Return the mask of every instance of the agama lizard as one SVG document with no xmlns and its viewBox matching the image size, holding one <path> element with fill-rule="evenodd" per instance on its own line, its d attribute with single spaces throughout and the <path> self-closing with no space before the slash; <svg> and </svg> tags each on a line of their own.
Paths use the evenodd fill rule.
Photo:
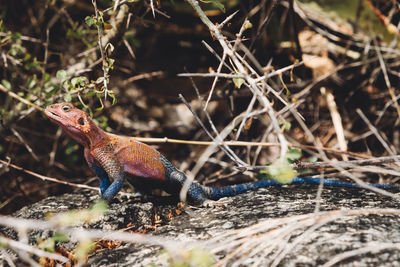
<svg viewBox="0 0 400 267">
<path fill-rule="evenodd" d="M 174 167 L 172 163 L 168 160 L 154 148 L 131 138 L 108 133 L 99 128 L 86 113 L 69 103 L 61 103 L 48 106 L 45 111 L 46 116 L 53 122 L 62 127 L 71 137 L 84 146 L 84 155 L 88 164 L 100 179 L 100 190 L 103 199 L 109 201 L 119 192 L 123 185 L 126 179 L 141 193 L 150 193 L 152 189 L 159 188 L 173 195 L 178 196 L 187 178 L 185 174 Z M 223 187 L 211 187 L 203 186 L 195 182 L 190 183 L 187 194 L 187 198 L 191 203 L 200 204 L 207 200 L 217 200 L 223 197 L 229 197 L 260 188 L 280 184 L 273 180 L 260 180 L 258 181 Z M 297 177 L 292 180 L 291 184 L 319 184 L 323 179 L 306 177 L 306 178 Z M 343 187 L 360 187 L 356 184 L 334 180 L 324 179 L 323 184 Z M 386 184 L 369 184 L 376 187 L 389 188 L 397 186 Z M 109 178 L 114 181 L 110 184 Z"/>
</svg>

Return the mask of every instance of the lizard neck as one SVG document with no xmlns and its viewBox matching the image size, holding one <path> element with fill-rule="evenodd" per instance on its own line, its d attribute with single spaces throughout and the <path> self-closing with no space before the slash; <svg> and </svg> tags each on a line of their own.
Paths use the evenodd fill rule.
<svg viewBox="0 0 400 267">
<path fill-rule="evenodd" d="M 80 129 L 74 126 L 70 126 L 66 125 L 59 123 L 71 137 L 86 148 L 89 149 L 107 142 L 108 134 L 99 127 L 87 116 L 85 119 L 87 123 L 85 127 Z"/>
<path fill-rule="evenodd" d="M 88 122 L 90 123 L 90 127 L 89 131 L 85 133 L 86 139 L 86 144 L 83 144 L 85 147 L 90 148 L 97 146 L 103 142 L 107 139 L 108 139 L 108 134 L 105 132 L 99 127 L 91 120 Z"/>
</svg>

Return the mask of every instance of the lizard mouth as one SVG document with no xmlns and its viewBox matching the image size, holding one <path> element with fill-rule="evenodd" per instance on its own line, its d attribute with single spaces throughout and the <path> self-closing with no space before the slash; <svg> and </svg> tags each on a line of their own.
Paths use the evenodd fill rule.
<svg viewBox="0 0 400 267">
<path fill-rule="evenodd" d="M 55 117 L 61 117 L 59 115 L 51 111 L 50 110 L 50 114 L 51 114 Z"/>
<path fill-rule="evenodd" d="M 57 123 L 58 124 L 60 124 L 62 122 L 63 118 L 56 113 L 50 110 L 46 109 L 45 112 L 46 116 L 51 120 Z"/>
<path fill-rule="evenodd" d="M 55 113 L 54 112 L 49 110 L 45 110 L 45 114 L 50 118 L 54 119 L 55 118 L 60 118 L 60 116 Z"/>
</svg>

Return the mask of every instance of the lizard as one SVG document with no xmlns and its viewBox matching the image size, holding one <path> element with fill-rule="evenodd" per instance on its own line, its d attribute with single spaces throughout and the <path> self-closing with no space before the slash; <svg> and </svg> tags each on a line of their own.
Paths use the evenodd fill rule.
<svg viewBox="0 0 400 267">
<path fill-rule="evenodd" d="M 104 200 L 109 201 L 120 191 L 126 179 L 141 193 L 149 194 L 152 189 L 161 189 L 177 197 L 188 178 L 185 174 L 177 169 L 170 161 L 154 148 L 131 137 L 117 135 L 104 131 L 83 111 L 77 108 L 70 103 L 60 103 L 47 106 L 44 114 L 54 123 L 62 127 L 64 131 L 84 147 L 84 156 L 88 164 L 100 180 L 99 184 L 101 196 Z M 187 192 L 187 200 L 195 204 L 201 204 L 209 200 L 217 200 L 224 197 L 230 197 L 260 188 L 281 184 L 274 180 L 263 179 L 256 181 L 219 187 L 210 187 L 201 185 L 196 182 L 190 182 Z M 323 185 L 356 188 L 361 188 L 357 184 L 337 180 L 308 177 L 295 177 L 290 184 L 319 184 L 323 181 Z M 397 185 L 385 184 L 368 184 L 375 187 L 386 188 L 393 188 Z M 113 179 L 111 184 L 109 178 Z"/>
</svg>

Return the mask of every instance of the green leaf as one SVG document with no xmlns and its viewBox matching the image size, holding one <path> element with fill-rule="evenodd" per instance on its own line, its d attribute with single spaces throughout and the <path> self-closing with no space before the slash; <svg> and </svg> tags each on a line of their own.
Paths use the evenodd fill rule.
<svg viewBox="0 0 400 267">
<path fill-rule="evenodd" d="M 297 148 L 292 148 L 287 152 L 286 157 L 287 159 L 293 161 L 300 159 L 302 155 L 301 150 Z"/>
<path fill-rule="evenodd" d="M 222 11 L 224 14 L 226 10 L 225 11 L 225 6 L 223 4 L 216 0 L 211 0 L 212 4 Z"/>
<path fill-rule="evenodd" d="M 99 93 L 98 95 L 97 93 L 98 100 L 99 98 L 100 104 L 101 106 L 95 109 L 96 111 L 100 111 L 104 109 L 104 105 L 102 100 Z"/>
<path fill-rule="evenodd" d="M 65 80 L 67 76 L 67 72 L 64 70 L 58 70 L 56 74 L 56 76 L 59 80 L 63 81 Z"/>
<path fill-rule="evenodd" d="M 253 27 L 252 23 L 248 20 L 246 20 L 244 24 L 244 29 L 246 29 L 244 30 L 249 29 Z"/>
<path fill-rule="evenodd" d="M 112 99 L 112 105 L 116 104 L 117 100 L 114 93 L 112 92 L 114 91 L 109 91 L 108 94 Z"/>
<path fill-rule="evenodd" d="M 0 32 L 5 32 L 6 30 L 5 26 L 4 28 L 3 20 L 0 19 Z"/>
<path fill-rule="evenodd" d="M 92 206 L 90 210 L 94 213 L 99 215 L 100 216 L 101 216 L 106 213 L 108 209 L 108 205 L 106 201 L 99 199 L 101 200 L 96 201 L 93 206 Z M 104 118 L 106 118 L 105 116 Z"/>
<path fill-rule="evenodd" d="M 297 172 L 289 165 L 287 161 L 281 160 L 279 159 L 273 163 L 270 167 L 269 172 L 270 177 L 278 182 L 283 184 L 287 184 L 291 182 L 293 178 L 297 177 Z"/>
<path fill-rule="evenodd" d="M 25 61 L 25 62 L 31 59 L 32 56 L 30 55 L 32 54 L 26 53 L 24 57 L 23 61 Z"/>
<path fill-rule="evenodd" d="M 91 97 L 95 95 L 95 91 L 93 90 L 91 90 L 87 92 L 85 96 L 85 97 L 89 98 L 87 97 Z"/>
<path fill-rule="evenodd" d="M 107 72 L 112 69 L 113 69 L 114 64 L 115 60 L 110 58 L 109 58 L 105 61 L 107 62 L 106 67 Z"/>
<path fill-rule="evenodd" d="M 42 241 L 38 244 L 38 248 L 49 252 L 54 252 L 55 250 L 55 240 L 52 238 L 48 238 Z"/>
<path fill-rule="evenodd" d="M 233 82 L 236 88 L 240 89 L 242 85 L 245 81 L 243 78 L 233 78 Z M 240 75 L 240 73 L 235 73 L 236 75 Z"/>
<path fill-rule="evenodd" d="M 195 248 L 191 249 L 184 249 L 180 251 L 179 255 L 174 255 L 173 257 L 169 251 L 165 251 L 164 253 L 169 262 L 169 266 L 174 267 L 187 267 L 192 266 L 205 267 L 209 267 L 213 266 L 214 260 L 214 256 L 208 251 L 202 248 Z"/>
<path fill-rule="evenodd" d="M 8 90 L 11 90 L 11 83 L 7 80 L 3 79 L 1 82 L 4 87 Z"/>
<path fill-rule="evenodd" d="M 280 124 L 282 126 L 282 130 L 284 131 L 286 130 L 290 130 L 291 128 L 291 123 L 288 121 L 281 121 Z"/>
<path fill-rule="evenodd" d="M 74 251 L 74 253 L 77 259 L 80 260 L 86 259 L 88 255 L 94 248 L 96 243 L 89 239 L 85 240 L 80 241 L 78 245 Z"/>
<path fill-rule="evenodd" d="M 28 89 L 32 89 L 37 83 L 37 79 L 36 75 L 34 75 L 28 78 L 28 83 L 27 85 Z"/>
<path fill-rule="evenodd" d="M 43 79 L 45 82 L 49 82 L 51 77 L 51 75 L 50 74 L 46 72 L 44 75 Z"/>
<path fill-rule="evenodd" d="M 67 90 L 68 89 L 73 89 L 73 88 L 70 81 L 68 80 L 64 80 L 66 81 L 63 81 L 61 85 L 63 86 L 61 87 Z"/>
<path fill-rule="evenodd" d="M 99 127 L 100 126 L 105 131 L 108 126 L 108 118 L 105 116 L 100 116 L 93 119 Z"/>
<path fill-rule="evenodd" d="M 23 49 L 21 45 L 17 43 L 13 43 L 9 51 L 10 55 L 14 57 L 18 55 L 19 54 L 23 54 Z"/>
<path fill-rule="evenodd" d="M 85 86 L 87 82 L 87 78 L 83 76 L 77 76 L 79 77 L 75 77 L 71 79 L 71 83 L 74 88 L 81 87 Z"/>
<path fill-rule="evenodd" d="M 216 7 L 221 11 L 224 13 L 225 13 L 225 7 L 222 3 L 217 0 L 200 0 L 201 2 L 206 3 L 210 3 Z"/>
<path fill-rule="evenodd" d="M 107 43 L 104 50 L 106 51 L 109 56 L 114 50 L 115 49 L 112 43 Z"/>
<path fill-rule="evenodd" d="M 313 156 L 309 158 L 305 161 L 310 162 L 317 162 L 318 161 L 318 157 L 314 156 Z"/>
<path fill-rule="evenodd" d="M 71 102 L 72 98 L 70 93 L 68 91 L 64 96 L 64 101 L 67 102 Z"/>
<path fill-rule="evenodd" d="M 103 215 L 106 214 L 108 207 L 106 201 L 100 200 L 93 205 L 90 209 L 72 210 L 67 212 L 55 215 L 51 220 L 57 220 L 57 223 L 61 226 L 69 226 L 84 222 L 87 223 L 93 223 L 100 220 Z"/>
<path fill-rule="evenodd" d="M 57 232 L 56 231 L 52 238 L 56 241 L 60 242 L 64 242 L 68 241 L 68 236 L 63 233 Z"/>
<path fill-rule="evenodd" d="M 68 241 L 68 237 L 64 234 L 57 232 L 53 235 L 53 236 L 44 240 L 39 240 L 38 243 L 38 248 L 50 252 L 54 252 L 55 250 L 55 243 L 58 242 L 63 242 Z"/>
<path fill-rule="evenodd" d="M 213 256 L 211 253 L 203 249 L 202 249 L 198 248 L 200 249 L 195 249 L 191 250 L 190 256 L 190 260 L 191 266 L 203 266 L 205 267 L 212 266 L 214 261 Z"/>
<path fill-rule="evenodd" d="M 12 32 L 12 41 L 15 42 L 15 41 L 20 39 L 22 36 L 22 34 L 18 32 L 14 32 L 13 34 Z"/>
<path fill-rule="evenodd" d="M 76 86 L 79 82 L 79 77 L 75 77 L 71 79 L 71 83 L 73 87 L 77 87 Z"/>
<path fill-rule="evenodd" d="M 260 172 L 261 175 L 268 179 L 272 179 L 282 184 L 286 184 L 291 183 L 292 180 L 298 175 L 296 171 L 290 166 L 287 160 L 278 159 L 270 165 L 268 169 L 262 170 Z"/>
<path fill-rule="evenodd" d="M 95 82 L 96 84 L 100 84 L 104 82 L 104 76 L 100 76 L 102 77 L 98 77 Z"/>
<path fill-rule="evenodd" d="M 30 70 L 34 68 L 40 68 L 42 63 L 40 61 L 39 62 L 35 56 L 31 62 L 27 62 L 24 67 L 25 67 L 26 70 Z"/>
<path fill-rule="evenodd" d="M 90 27 L 96 23 L 96 21 L 93 17 L 89 16 L 85 17 L 85 23 Z"/>
</svg>

